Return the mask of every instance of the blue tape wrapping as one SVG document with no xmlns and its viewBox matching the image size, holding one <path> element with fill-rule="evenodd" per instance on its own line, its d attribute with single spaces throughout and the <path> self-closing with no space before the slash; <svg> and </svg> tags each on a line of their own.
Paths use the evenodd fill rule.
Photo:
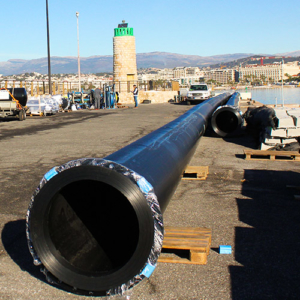
<svg viewBox="0 0 300 300">
<path fill-rule="evenodd" d="M 232 247 L 229 245 L 220 245 L 219 248 L 219 253 L 222 254 L 231 254 L 232 252 Z"/>
<path fill-rule="evenodd" d="M 59 173 L 56 171 L 56 167 L 53 168 L 44 175 L 44 178 L 48 181 L 56 175 Z"/>
<path fill-rule="evenodd" d="M 142 271 L 141 275 L 143 275 L 147 277 L 148 278 L 149 278 L 155 269 L 156 267 L 156 265 L 147 264 L 143 271 Z"/>
<path fill-rule="evenodd" d="M 145 193 L 147 193 L 153 189 L 152 185 L 143 177 L 141 178 L 137 181 L 137 183 L 141 190 Z"/>
</svg>

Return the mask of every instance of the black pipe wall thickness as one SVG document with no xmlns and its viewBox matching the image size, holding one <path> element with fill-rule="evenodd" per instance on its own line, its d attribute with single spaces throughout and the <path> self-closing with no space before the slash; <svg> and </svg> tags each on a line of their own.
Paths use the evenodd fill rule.
<svg viewBox="0 0 300 300">
<path fill-rule="evenodd" d="M 235 92 L 229 99 L 226 105 L 221 106 L 216 109 L 212 116 L 211 121 L 211 125 L 215 133 L 222 137 L 224 137 L 237 131 L 243 124 L 243 118 L 239 106 L 240 93 Z"/>
<path fill-rule="evenodd" d="M 162 247 L 163 233 L 163 222 L 162 215 L 181 178 L 182 173 L 194 153 L 200 138 L 204 134 L 208 120 L 217 107 L 226 103 L 231 94 L 225 93 L 208 100 L 194 107 L 178 118 L 144 137 L 103 159 L 97 158 L 85 158 L 74 160 L 53 169 L 46 173 L 32 197 L 27 214 L 26 222 L 28 245 L 36 266 L 40 265 L 48 280 L 74 292 L 86 294 L 105 295 L 121 294 L 145 278 L 150 276 L 154 269 Z"/>
</svg>

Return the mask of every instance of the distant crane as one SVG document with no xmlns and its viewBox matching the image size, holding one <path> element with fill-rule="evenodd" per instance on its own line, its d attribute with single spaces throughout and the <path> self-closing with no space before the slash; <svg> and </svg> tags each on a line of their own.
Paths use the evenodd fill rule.
<svg viewBox="0 0 300 300">
<path fill-rule="evenodd" d="M 289 58 L 292 56 L 263 56 L 265 57 L 261 57 L 251 58 L 251 61 L 256 61 L 260 60 L 260 64 L 263 65 L 263 60 L 266 59 L 278 59 Z"/>
</svg>

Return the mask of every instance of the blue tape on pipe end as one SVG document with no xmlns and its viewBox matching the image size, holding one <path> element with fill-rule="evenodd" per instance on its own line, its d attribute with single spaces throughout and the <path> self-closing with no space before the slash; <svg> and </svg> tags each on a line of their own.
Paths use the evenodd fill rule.
<svg viewBox="0 0 300 300">
<path fill-rule="evenodd" d="M 53 168 L 44 175 L 45 179 L 48 181 L 53 177 L 59 173 L 56 171 L 56 167 Z"/>
<path fill-rule="evenodd" d="M 156 267 L 156 265 L 147 264 L 143 271 L 142 271 L 141 275 L 143 275 L 147 277 L 148 278 L 150 277 Z"/>
<path fill-rule="evenodd" d="M 229 245 L 220 245 L 219 248 L 219 253 L 222 254 L 231 254 L 232 252 L 232 247 Z"/>
<path fill-rule="evenodd" d="M 153 188 L 152 186 L 146 179 L 142 177 L 143 178 L 140 178 L 137 182 L 137 183 L 141 190 L 145 193 L 149 193 L 149 190 L 150 192 Z"/>
</svg>

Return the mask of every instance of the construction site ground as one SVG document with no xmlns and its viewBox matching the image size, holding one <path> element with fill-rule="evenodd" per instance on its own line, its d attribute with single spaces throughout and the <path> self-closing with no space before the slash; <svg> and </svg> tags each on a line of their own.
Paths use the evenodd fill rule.
<svg viewBox="0 0 300 300">
<path fill-rule="evenodd" d="M 299 277 L 300 259 L 300 202 L 295 195 L 300 195 L 300 161 L 244 160 L 244 149 L 256 149 L 256 141 L 242 129 L 238 136 L 227 138 L 216 137 L 209 131 L 201 139 L 199 145 L 190 163 L 191 166 L 209 166 L 209 173 L 206 180 L 182 180 L 177 189 L 164 214 L 164 225 L 179 227 L 204 227 L 212 229 L 212 242 L 207 264 L 203 265 L 162 263 L 159 262 L 152 276 L 136 286 L 125 295 L 134 300 L 148 300 L 235 299 L 299 299 L 300 291 Z M 140 138 L 183 114 L 191 106 L 169 103 L 163 104 L 140 104 L 137 109 L 130 108 L 110 110 L 84 110 L 59 114 L 47 117 L 29 117 L 21 122 L 15 119 L 5 119 L 0 121 L 0 228 L 1 232 L 0 249 L 0 300 L 19 299 L 26 300 L 39 299 L 97 299 L 69 293 L 47 283 L 43 274 L 34 266 L 27 246 L 25 230 L 25 217 L 30 199 L 44 174 L 53 167 L 74 159 L 85 157 L 104 157 Z M 231 245 L 232 254 L 219 254 L 219 245 Z M 110 299 L 127 299 L 123 296 Z"/>
</svg>

